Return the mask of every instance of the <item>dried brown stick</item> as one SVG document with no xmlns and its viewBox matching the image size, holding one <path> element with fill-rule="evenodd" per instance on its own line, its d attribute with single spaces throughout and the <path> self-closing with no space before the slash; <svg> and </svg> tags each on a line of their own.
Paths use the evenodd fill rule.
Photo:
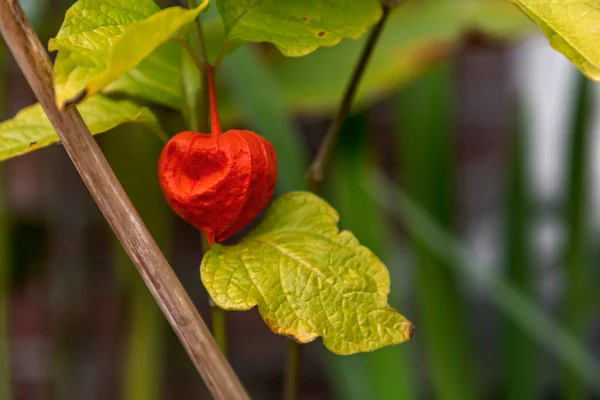
<svg viewBox="0 0 600 400">
<path fill-rule="evenodd" d="M 0 31 L 35 94 L 55 129 L 72 161 L 99 207 L 129 256 L 138 269 L 144 281 L 188 353 L 195 366 L 216 399 L 248 399 L 246 392 L 222 354 L 184 289 L 139 216 L 76 109 L 72 107 L 60 112 L 56 105 L 53 87 L 51 63 L 49 57 L 32 28 L 17 0 L 0 0 Z"/>
</svg>

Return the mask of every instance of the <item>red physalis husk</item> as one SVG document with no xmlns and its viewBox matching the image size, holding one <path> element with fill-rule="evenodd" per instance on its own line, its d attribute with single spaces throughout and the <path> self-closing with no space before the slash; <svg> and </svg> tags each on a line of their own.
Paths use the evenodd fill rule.
<svg viewBox="0 0 600 400">
<path fill-rule="evenodd" d="M 246 225 L 259 214 L 267 204 L 274 191 L 277 175 L 277 163 L 275 153 L 272 146 L 268 140 L 251 131 L 245 130 L 231 130 L 221 133 L 213 79 L 211 68 L 207 65 L 207 78 L 209 85 L 211 116 L 211 135 L 187 131 L 181 132 L 171 138 L 162 151 L 158 163 L 158 177 L 161 188 L 168 203 L 178 215 L 205 233 L 209 243 L 221 242 Z"/>
</svg>

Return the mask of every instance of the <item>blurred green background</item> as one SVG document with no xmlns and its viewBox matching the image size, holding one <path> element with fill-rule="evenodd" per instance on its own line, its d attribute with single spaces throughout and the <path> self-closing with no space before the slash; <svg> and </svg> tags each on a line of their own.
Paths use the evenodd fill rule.
<svg viewBox="0 0 600 400">
<path fill-rule="evenodd" d="M 393 283 L 389 302 L 418 326 L 413 341 L 367 354 L 343 357 L 328 354 L 318 340 L 306 346 L 301 375 L 301 399 L 600 399 L 600 298 L 593 288 L 600 282 L 600 246 L 594 234 L 600 230 L 600 171 L 597 86 L 581 76 L 508 1 L 415 1 L 394 11 L 370 64 L 352 114 L 345 123 L 334 162 L 322 195 L 340 211 L 342 228 L 350 229 L 388 265 Z M 210 395 L 100 214 L 60 145 L 3 162 L 0 170 L 0 399 L 209 399 Z M 246 45 L 229 54 L 221 67 L 218 84 L 224 128 L 250 128 L 270 139 L 276 149 L 280 165 L 278 193 L 305 189 L 305 172 L 335 110 L 365 37 L 295 59 L 285 58 L 269 45 Z M 155 177 L 155 165 L 162 143 L 142 127 L 122 126 L 98 138 L 107 158 L 205 319 L 210 322 L 208 300 L 197 274 L 202 254 L 198 232 L 175 217 L 163 201 Z M 280 399 L 287 338 L 273 335 L 255 311 L 227 313 L 230 361 L 254 399 Z M 14 61 L 0 42 L 0 115 L 5 119 L 36 101 Z M 44 43 L 56 33 L 72 0 L 21 0 Z M 214 5 L 203 18 L 213 59 L 223 32 Z M 175 111 L 152 106 L 169 135 L 186 128 L 185 119 Z M 161 6 L 179 4 L 162 0 Z"/>
</svg>

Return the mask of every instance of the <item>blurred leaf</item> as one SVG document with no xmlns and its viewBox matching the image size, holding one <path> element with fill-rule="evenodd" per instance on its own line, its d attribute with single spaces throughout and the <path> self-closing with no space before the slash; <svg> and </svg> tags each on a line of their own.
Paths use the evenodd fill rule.
<svg viewBox="0 0 600 400">
<path fill-rule="evenodd" d="M 510 0 L 536 23 L 547 36 L 552 47 L 562 53 L 582 71 L 588 77 L 595 80 L 600 80 L 600 53 L 598 27 L 598 22 L 600 18 L 600 8 L 597 0 L 572 0 L 552 1 L 530 0 Z"/>
<path fill-rule="evenodd" d="M 291 57 L 306 55 L 321 46 L 330 47 L 339 43 L 341 39 L 348 38 L 356 39 L 365 33 L 366 29 L 377 22 L 382 16 L 381 6 L 378 0 L 308 0 L 300 1 L 278 0 L 217 0 L 218 9 L 223 19 L 228 39 L 239 39 L 252 42 L 271 42 L 285 55 Z"/>
<path fill-rule="evenodd" d="M 570 145 L 567 188 L 565 224 L 567 231 L 567 245 L 565 255 L 565 277 L 566 285 L 564 297 L 564 319 L 566 328 L 575 337 L 585 344 L 592 315 L 590 308 L 591 291 L 594 290 L 590 279 L 592 262 L 589 246 L 589 228 L 588 224 L 589 184 L 590 180 L 588 170 L 592 144 L 591 116 L 594 109 L 592 105 L 592 82 L 579 74 L 573 105 L 572 128 L 570 134 Z M 585 382 L 575 369 L 569 368 L 564 372 L 563 380 L 564 384 L 562 398 L 569 400 L 588 399 L 589 395 L 585 387 Z"/>
<path fill-rule="evenodd" d="M 285 192 L 304 189 L 306 185 L 305 176 L 307 166 L 307 157 L 304 144 L 300 141 L 300 134 L 291 120 L 282 97 L 281 86 L 274 77 L 270 69 L 259 57 L 252 47 L 247 46 L 238 50 L 226 59 L 222 67 L 223 76 L 230 89 L 229 95 L 224 100 L 231 98 L 237 107 L 245 122 L 249 124 L 256 132 L 265 137 L 272 143 L 277 154 L 279 171 L 278 184 L 278 190 Z M 220 112 L 222 108 L 222 100 L 219 98 Z"/>
<path fill-rule="evenodd" d="M 22 110 L 12 119 L 0 123 L 0 161 L 47 146 L 58 141 L 59 139 L 40 105 L 36 104 Z M 124 123 L 131 122 L 146 124 L 158 134 L 162 134 L 159 126 L 154 116 L 150 110 L 125 100 L 118 101 L 107 98 L 100 95 L 96 95 L 85 101 L 77 107 L 92 134 L 102 133 Z"/>
<path fill-rule="evenodd" d="M 494 273 L 489 273 L 495 268 L 477 262 L 464 245 L 420 206 L 396 185 L 374 171 L 373 175 L 363 182 L 367 192 L 393 216 L 404 222 L 406 229 L 434 254 L 441 259 L 446 261 L 445 265 L 452 268 L 459 275 L 463 281 L 479 288 L 478 292 L 495 305 L 504 315 L 512 320 L 533 339 L 575 372 L 579 376 L 583 378 L 596 395 L 600 393 L 600 363 L 580 342 L 546 315 L 541 309 L 524 296 L 518 289 Z"/>
<path fill-rule="evenodd" d="M 64 22 L 56 37 L 49 42 L 50 51 L 58 51 L 54 69 L 54 76 L 57 104 L 62 107 L 68 102 L 95 94 L 133 68 L 192 21 L 208 5 L 208 0 L 204 0 L 200 6 L 192 10 L 175 7 L 160 10 L 152 0 L 125 0 L 117 2 L 110 0 L 80 0 L 67 11 Z M 148 61 L 138 74 L 129 74 L 139 81 L 156 71 L 161 75 L 156 81 L 164 83 L 164 71 L 160 66 L 168 60 L 164 51 L 153 55 L 157 59 Z M 163 85 L 155 86 L 154 90 L 164 89 Z M 130 87 L 133 83 L 130 81 L 123 85 Z"/>
<path fill-rule="evenodd" d="M 110 83 L 103 89 L 103 93 L 120 93 L 150 101 L 154 103 L 176 109 L 183 109 L 185 102 L 183 92 L 185 87 L 182 77 L 182 69 L 181 60 L 190 58 L 178 43 L 165 43 L 139 64 L 114 81 Z"/>
<path fill-rule="evenodd" d="M 502 38 L 512 38 L 524 33 L 533 25 L 508 3 L 502 1 L 460 0 L 445 2 L 415 2 L 400 7 L 393 12 L 381 36 L 360 86 L 355 103 L 357 108 L 363 107 L 375 97 L 390 93 L 418 76 L 435 63 L 455 52 L 459 40 L 466 31 L 476 30 Z M 298 59 L 279 58 L 274 63 L 274 71 L 282 83 L 286 101 L 294 111 L 310 113 L 330 113 L 335 109 L 343 93 L 353 67 L 360 54 L 364 39 L 354 41 L 344 41 L 332 49 L 320 49 L 308 56 Z"/>
<path fill-rule="evenodd" d="M 406 282 L 406 271 L 399 271 L 398 266 L 390 262 L 390 245 L 393 239 L 390 234 L 388 218 L 378 203 L 374 201 L 361 182 L 371 174 L 374 159 L 369 141 L 376 132 L 370 132 L 367 116 L 362 113 L 348 119 L 343 126 L 331 175 L 325 182 L 327 198 L 341 215 L 340 228 L 352 231 L 359 241 L 387 264 L 393 277 L 395 272 L 401 274 L 400 279 L 392 283 L 392 291 L 389 297 L 390 304 L 394 307 L 400 307 L 402 292 L 398 284 L 403 278 Z M 414 369 L 408 355 L 408 351 L 414 350 L 414 344 L 410 346 L 390 346 L 372 353 L 361 354 L 350 357 L 330 356 L 338 398 L 346 400 L 382 399 L 404 400 L 415 399 Z"/>
<path fill-rule="evenodd" d="M 530 258 L 531 211 L 528 191 L 530 186 L 527 177 L 528 132 L 525 128 L 524 109 L 520 105 L 515 112 L 514 130 L 511 136 L 511 149 L 508 160 L 507 208 L 506 215 L 504 272 L 506 280 L 531 300 L 535 295 L 535 287 L 533 283 L 533 270 Z M 522 328 L 511 319 L 503 317 L 504 335 L 503 365 L 505 394 L 503 397 L 510 400 L 531 399 L 539 398 L 539 375 L 535 360 L 535 344 Z"/>
<path fill-rule="evenodd" d="M 400 175 L 407 192 L 443 227 L 452 227 L 454 214 L 452 196 L 453 178 L 452 169 L 453 164 L 454 118 L 452 105 L 455 100 L 453 66 L 450 62 L 437 66 L 407 87 L 400 93 L 398 105 L 398 119 Z M 437 398 L 452 400 L 468 400 L 477 398 L 477 375 L 471 359 L 473 350 L 471 344 L 464 300 L 460 290 L 457 277 L 453 270 L 445 265 L 448 261 L 442 260 L 414 235 L 410 235 L 410 251 L 413 259 L 418 303 L 420 310 L 421 337 L 426 347 L 429 376 Z"/>
<path fill-rule="evenodd" d="M 214 245 L 202 260 L 201 273 L 202 281 L 212 299 L 219 307 L 230 310 L 248 310 L 258 305 L 260 314 L 274 332 L 292 336 L 302 343 L 307 343 L 322 335 L 324 345 L 332 352 L 343 355 L 374 350 L 384 346 L 403 342 L 410 339 L 412 324 L 386 304 L 390 285 L 388 270 L 371 251 L 361 245 L 349 231 L 338 232 L 337 222 L 339 218 L 337 212 L 316 195 L 306 192 L 293 192 L 282 196 L 274 201 L 261 224 L 239 244 L 231 246 Z"/>
<path fill-rule="evenodd" d="M 124 377 L 122 387 L 124 400 L 162 400 L 163 377 L 167 367 L 164 361 L 164 345 L 166 322 L 161 313 L 159 308 L 141 279 L 130 259 L 114 236 L 112 254 L 115 261 L 115 273 L 118 278 L 122 292 L 126 294 L 129 305 L 128 324 L 129 330 L 124 348 Z M 126 127 L 122 126 L 103 136 L 101 142 L 103 151 L 120 181 L 141 217 L 164 254 L 168 254 L 172 237 L 172 213 L 164 200 L 155 172 L 157 159 L 164 144 L 148 135 L 143 127 Z"/>
</svg>

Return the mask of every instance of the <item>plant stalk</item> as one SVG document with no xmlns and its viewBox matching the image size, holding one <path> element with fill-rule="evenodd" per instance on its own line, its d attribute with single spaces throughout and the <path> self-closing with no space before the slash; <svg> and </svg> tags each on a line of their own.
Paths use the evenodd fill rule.
<svg viewBox="0 0 600 400">
<path fill-rule="evenodd" d="M 347 87 L 335 117 L 330 126 L 314 160 L 309 168 L 308 175 L 308 190 L 314 193 L 319 192 L 327 169 L 330 165 L 342 126 L 349 113 L 352 104 L 358 88 L 374 49 L 391 11 L 389 6 L 383 4 L 383 12 L 382 17 L 378 23 L 370 33 Z"/>
<path fill-rule="evenodd" d="M 343 124 L 347 117 L 366 68 L 386 22 L 392 9 L 389 5 L 382 4 L 383 13 L 380 20 L 371 31 L 353 72 L 335 117 L 330 125 L 316 156 L 309 168 L 307 176 L 307 184 L 308 190 L 314 193 L 319 193 L 326 172 L 332 160 L 333 156 Z M 296 400 L 298 393 L 302 345 L 291 340 L 288 351 L 288 361 L 284 385 L 285 400 Z"/>
<path fill-rule="evenodd" d="M 212 325 L 212 334 L 222 354 L 226 357 L 228 356 L 227 346 L 226 325 L 226 312 L 215 304 L 210 298 L 209 301 L 209 305 L 211 309 Z M 203 253 L 203 257 L 210 249 L 210 245 L 204 233 L 201 233 L 201 244 Z"/>
<path fill-rule="evenodd" d="M 300 374 L 302 353 L 303 349 L 302 344 L 290 339 L 288 347 L 288 354 L 284 392 L 284 400 L 297 400 L 299 397 L 299 380 Z"/>
<path fill-rule="evenodd" d="M 131 259 L 180 340 L 215 399 L 248 399 L 246 392 L 219 349 L 183 287 L 133 206 L 75 107 L 60 111 L 57 106 L 53 88 L 52 67 L 49 57 L 17 0 L 0 0 L 0 30 L 23 73 L 57 133 L 64 147 L 103 214 Z"/>
</svg>

